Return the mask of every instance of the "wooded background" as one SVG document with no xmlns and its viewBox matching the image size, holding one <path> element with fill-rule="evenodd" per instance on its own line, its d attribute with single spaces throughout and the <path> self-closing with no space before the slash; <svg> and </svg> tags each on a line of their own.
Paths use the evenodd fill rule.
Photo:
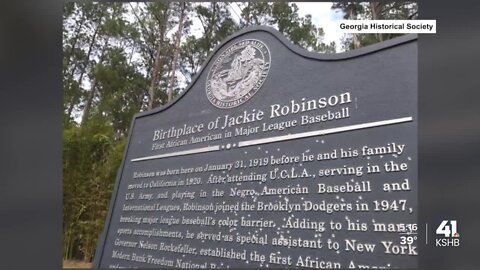
<svg viewBox="0 0 480 270">
<path fill-rule="evenodd" d="M 323 42 L 324 30 L 313 25 L 311 16 L 300 16 L 296 3 L 236 2 L 194 3 L 182 2 L 117 3 L 68 2 L 64 4 L 63 21 L 63 84 L 64 88 L 63 133 L 64 144 L 63 153 L 63 260 L 75 260 L 91 261 L 96 247 L 96 241 L 103 227 L 118 168 L 121 162 L 129 128 L 134 114 L 166 104 L 187 87 L 213 48 L 228 36 L 245 27 L 253 25 L 266 25 L 276 28 L 295 44 L 312 51 L 323 53 L 334 53 L 337 48 L 341 51 L 354 49 L 398 36 L 390 34 L 355 34 L 345 35 L 339 44 Z M 343 2 L 332 4 L 332 9 L 342 13 L 345 19 L 414 19 L 418 16 L 417 5 L 413 3 L 373 3 Z M 193 22 L 201 22 L 201 36 L 192 32 Z"/>
</svg>

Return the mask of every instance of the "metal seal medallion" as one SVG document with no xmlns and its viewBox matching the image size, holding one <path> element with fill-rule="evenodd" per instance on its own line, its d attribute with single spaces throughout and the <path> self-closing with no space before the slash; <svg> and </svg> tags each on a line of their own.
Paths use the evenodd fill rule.
<svg viewBox="0 0 480 270">
<path fill-rule="evenodd" d="M 261 41 L 254 39 L 244 39 L 233 44 L 223 51 L 215 60 L 208 74 L 206 85 L 206 93 L 209 100 L 214 106 L 224 109 L 234 108 L 244 103 L 257 93 L 259 89 L 263 84 L 268 74 L 270 66 L 270 52 L 267 46 Z"/>
</svg>

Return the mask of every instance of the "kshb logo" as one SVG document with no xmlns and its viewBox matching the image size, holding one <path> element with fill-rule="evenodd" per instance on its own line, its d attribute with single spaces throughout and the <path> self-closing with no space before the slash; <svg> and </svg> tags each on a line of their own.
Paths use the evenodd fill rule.
<svg viewBox="0 0 480 270">
<path fill-rule="evenodd" d="M 460 238 L 459 240 L 460 235 L 457 230 L 457 221 L 455 220 L 443 220 L 437 228 L 436 230 L 436 234 L 439 235 L 444 236 L 440 238 L 436 237 L 436 246 L 443 247 L 459 246 L 460 244 Z"/>
</svg>

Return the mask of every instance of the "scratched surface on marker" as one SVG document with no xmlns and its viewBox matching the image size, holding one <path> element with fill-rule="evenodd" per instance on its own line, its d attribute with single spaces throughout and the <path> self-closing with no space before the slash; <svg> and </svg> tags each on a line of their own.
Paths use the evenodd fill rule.
<svg viewBox="0 0 480 270">
<path fill-rule="evenodd" d="M 123 165 L 120 169 L 106 225 L 98 243 L 94 266 L 109 268 L 123 267 L 242 268 L 275 267 L 345 268 L 362 266 L 396 268 L 415 268 L 417 264 L 416 235 L 417 211 L 417 44 L 416 39 L 355 57 L 326 61 L 306 53 L 298 54 L 291 44 L 284 43 L 273 31 L 260 28 L 236 36 L 223 42 L 187 91 L 167 109 L 137 116 L 134 120 Z M 265 77 L 256 91 L 250 90 L 248 100 L 233 108 L 221 108 L 213 105 L 207 96 L 206 85 L 216 78 L 215 85 L 224 83 L 229 91 L 248 89 L 257 71 Z M 278 141 L 267 139 L 337 128 L 334 133 Z M 242 40 L 259 40 L 268 48 L 269 58 L 259 54 L 262 46 L 252 42 L 253 49 L 236 48 L 232 45 L 243 46 Z M 267 61 L 270 67 L 255 71 L 252 66 Z M 223 66 L 213 66 L 224 52 Z M 219 93 L 227 100 L 230 93 Z M 227 48 L 233 48 L 231 56 L 226 53 Z M 368 127 L 377 122 L 382 125 Z"/>
</svg>

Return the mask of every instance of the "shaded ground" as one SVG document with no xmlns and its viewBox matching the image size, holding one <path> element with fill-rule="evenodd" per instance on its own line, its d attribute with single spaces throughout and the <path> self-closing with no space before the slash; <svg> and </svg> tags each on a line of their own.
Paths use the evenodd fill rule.
<svg viewBox="0 0 480 270">
<path fill-rule="evenodd" d="M 80 268 L 87 269 L 91 268 L 91 263 L 82 261 L 70 260 L 66 260 L 64 261 L 63 262 L 63 268 L 67 269 L 70 268 Z"/>
</svg>

